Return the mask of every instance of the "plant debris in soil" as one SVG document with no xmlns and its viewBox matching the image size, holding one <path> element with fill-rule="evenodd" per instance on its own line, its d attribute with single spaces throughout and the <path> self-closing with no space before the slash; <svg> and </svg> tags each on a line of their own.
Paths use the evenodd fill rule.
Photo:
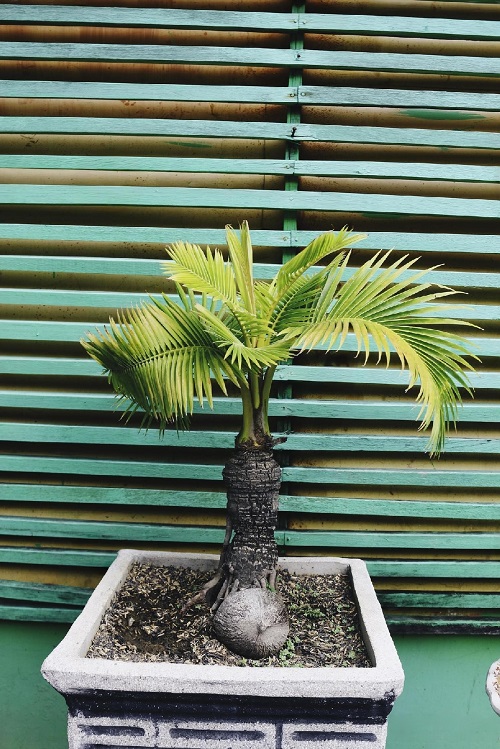
<svg viewBox="0 0 500 749">
<path fill-rule="evenodd" d="M 86 657 L 117 660 L 241 666 L 324 667 L 372 667 L 359 629 L 358 614 L 349 577 L 345 575 L 301 576 L 280 569 L 277 588 L 288 609 L 290 621 L 290 633 L 284 647 L 277 655 L 258 660 L 245 659 L 231 652 L 215 638 L 212 629 L 210 611 L 204 603 L 198 604 L 181 613 L 182 606 L 211 578 L 211 573 L 175 567 L 165 567 L 136 563 L 131 568 L 122 588 L 118 591 L 105 614 Z"/>
</svg>

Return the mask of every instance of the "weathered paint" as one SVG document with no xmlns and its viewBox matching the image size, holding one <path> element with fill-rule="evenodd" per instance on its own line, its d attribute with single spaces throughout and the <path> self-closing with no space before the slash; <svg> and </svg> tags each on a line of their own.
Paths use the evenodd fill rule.
<svg viewBox="0 0 500 749">
<path fill-rule="evenodd" d="M 485 332 L 468 331 L 487 364 L 471 381 L 478 386 L 477 400 L 461 409 L 462 431 L 449 441 L 449 455 L 438 465 L 418 456 L 426 439 L 416 434 L 413 422 L 418 410 L 402 399 L 407 380 L 395 369 L 357 368 L 355 340 L 348 339 L 339 369 L 318 366 L 316 353 L 280 368 L 271 411 L 279 430 L 292 432 L 279 452 L 285 479 L 279 540 L 288 553 L 357 553 L 366 555 L 395 627 L 462 628 L 489 632 L 498 609 L 498 500 L 499 344 L 496 258 L 500 252 L 498 200 L 485 200 L 499 182 L 494 150 L 499 148 L 497 60 L 484 53 L 499 35 L 484 6 L 476 20 L 470 3 L 463 18 L 429 17 L 325 13 L 311 14 L 295 4 L 294 13 L 147 9 L 3 5 L 12 38 L 16 23 L 44 24 L 37 42 L 5 42 L 2 53 L 30 59 L 30 74 L 54 78 L 43 85 L 19 73 L 24 62 L 5 62 L 7 114 L 0 125 L 4 154 L 1 190 L 9 222 L 0 226 L 3 295 L 0 370 L 6 379 L 0 395 L 3 412 L 0 500 L 4 533 L 0 554 L 6 601 L 2 614 L 20 618 L 73 618 L 76 606 L 61 607 L 57 601 L 108 564 L 119 544 L 212 547 L 218 543 L 224 500 L 219 474 L 240 410 L 237 399 L 217 400 L 214 417 L 197 409 L 195 432 L 165 439 L 166 462 L 155 456 L 156 434 L 143 435 L 112 422 L 114 401 L 92 362 L 83 359 L 77 340 L 113 307 L 140 301 L 161 269 L 162 245 L 178 239 L 220 245 L 227 212 L 235 225 L 251 212 L 260 277 L 269 278 L 280 264 L 324 228 L 341 221 L 369 229 L 369 238 L 357 247 L 366 254 L 383 247 L 430 256 L 430 264 L 446 260 L 449 270 L 434 270 L 432 281 L 469 291 L 473 303 L 463 316 L 485 324 Z M 82 42 L 105 23 L 129 38 L 116 44 L 63 42 L 66 25 L 83 26 Z M 175 173 L 175 188 L 132 187 L 121 184 L 142 171 Z M 181 32 L 184 44 L 137 44 L 143 29 Z M 226 29 L 253 33 L 261 45 L 224 46 Z M 311 49 L 305 32 L 321 34 L 326 49 Z M 202 191 L 190 175 L 203 172 L 215 181 Z M 238 190 L 219 183 L 221 174 L 239 174 Z M 114 171 L 115 187 L 102 186 L 102 176 L 88 171 Z M 210 47 L 201 47 L 199 32 L 217 32 Z M 282 42 L 289 33 L 289 48 L 268 45 L 274 31 Z M 112 80 L 107 63 L 116 59 L 121 80 Z M 74 185 L 53 184 L 69 176 L 52 170 L 70 170 Z M 265 175 L 265 189 L 257 189 L 253 175 Z M 137 101 L 145 116 L 128 117 Z M 458 180 L 461 198 L 447 197 Z M 349 51 L 328 49 L 328 44 L 347 44 Z M 166 76 L 160 62 L 174 63 Z M 463 53 L 456 40 L 468 40 Z M 74 97 L 78 107 L 63 104 Z"/>
<path fill-rule="evenodd" d="M 390 715 L 387 749 L 425 749 L 436 745 L 441 749 L 470 749 L 478 747 L 494 747 L 498 739 L 498 718 L 491 709 L 484 691 L 484 683 L 489 665 L 498 657 L 497 638 L 477 634 L 473 637 L 459 636 L 419 636 L 395 635 L 395 643 L 405 671 L 405 689 Z M 67 632 L 67 624 L 44 623 L 2 622 L 0 626 L 0 647 L 2 666 L 0 673 L 0 692 L 2 703 L 2 749 L 28 749 L 36 739 L 37 749 L 63 749 L 67 746 L 66 727 L 66 706 L 62 697 L 45 683 L 39 672 L 41 662 Z"/>
</svg>

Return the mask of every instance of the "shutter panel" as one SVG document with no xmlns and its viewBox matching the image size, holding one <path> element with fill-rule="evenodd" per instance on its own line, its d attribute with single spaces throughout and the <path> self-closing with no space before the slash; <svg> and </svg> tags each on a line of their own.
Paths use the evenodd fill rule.
<svg viewBox="0 0 500 749">
<path fill-rule="evenodd" d="M 500 630 L 500 467 L 500 271 L 500 165 L 499 4 L 493 2 L 361 1 L 296 3 L 264 0 L 121 2 L 116 8 L 96 0 L 86 7 L 56 2 L 3 4 L 0 10 L 0 204 L 1 341 L 0 364 L 0 616 L 9 619 L 72 621 L 119 547 L 215 551 L 223 539 L 225 502 L 220 471 L 233 445 L 240 411 L 238 398 L 216 399 L 215 411 L 197 409 L 190 433 L 138 432 L 138 421 L 120 423 L 107 382 L 79 344 L 80 338 L 123 307 L 139 304 L 151 292 L 174 292 L 160 275 L 165 245 L 179 239 L 213 245 L 224 244 L 224 225 L 249 221 L 256 250 L 257 275 L 266 278 L 321 231 L 346 225 L 370 235 L 352 253 L 355 267 L 380 248 L 419 258 L 417 267 L 435 266 L 431 280 L 466 293 L 464 310 L 449 312 L 480 326 L 466 330 L 482 360 L 471 380 L 476 390 L 474 401 L 465 396 L 458 427 L 439 462 L 425 455 L 426 436 L 417 432 L 418 409 L 406 389 L 408 378 L 395 367 L 360 366 L 352 338 L 342 352 L 304 354 L 278 370 L 271 408 L 273 432 L 289 437 L 276 451 L 285 471 L 277 539 L 283 554 L 356 556 L 366 559 L 391 627 L 400 631 L 494 632 Z"/>
</svg>

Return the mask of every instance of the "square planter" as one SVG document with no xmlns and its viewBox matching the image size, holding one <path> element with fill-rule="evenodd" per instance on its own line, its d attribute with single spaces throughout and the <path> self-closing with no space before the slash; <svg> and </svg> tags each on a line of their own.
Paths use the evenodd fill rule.
<svg viewBox="0 0 500 749">
<path fill-rule="evenodd" d="M 309 749 L 316 747 L 323 749 L 383 749 L 386 743 L 387 719 L 395 699 L 402 691 L 404 674 L 365 565 L 361 560 L 333 558 L 281 558 L 279 566 L 304 575 L 350 573 L 360 616 L 362 634 L 373 664 L 372 668 L 288 668 L 216 666 L 150 662 L 142 663 L 86 658 L 87 651 L 107 607 L 134 562 L 209 570 L 216 568 L 218 556 L 180 553 L 160 553 L 122 550 L 64 639 L 43 663 L 42 674 L 67 701 L 69 749 L 111 749 L 115 747 L 171 749 Z"/>
<path fill-rule="evenodd" d="M 486 691 L 489 697 L 492 708 L 500 716 L 500 660 L 496 660 L 491 666 L 488 672 L 486 683 Z"/>
</svg>

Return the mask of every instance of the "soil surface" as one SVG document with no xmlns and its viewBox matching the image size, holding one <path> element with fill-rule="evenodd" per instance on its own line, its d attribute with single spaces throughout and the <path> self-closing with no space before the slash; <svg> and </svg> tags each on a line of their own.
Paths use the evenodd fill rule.
<svg viewBox="0 0 500 749">
<path fill-rule="evenodd" d="M 173 567 L 160 567 L 136 563 L 105 614 L 86 657 L 133 661 L 167 661 L 177 663 L 228 665 L 232 666 L 333 667 L 368 667 L 372 666 L 359 630 L 358 615 L 349 576 L 342 575 L 301 577 L 281 570 L 278 580 L 278 589 L 289 611 L 290 631 L 288 640 L 278 655 L 259 660 L 248 660 L 232 653 L 214 637 L 208 608 L 203 604 L 196 604 L 181 614 L 182 606 L 211 578 L 211 573 Z"/>
</svg>

